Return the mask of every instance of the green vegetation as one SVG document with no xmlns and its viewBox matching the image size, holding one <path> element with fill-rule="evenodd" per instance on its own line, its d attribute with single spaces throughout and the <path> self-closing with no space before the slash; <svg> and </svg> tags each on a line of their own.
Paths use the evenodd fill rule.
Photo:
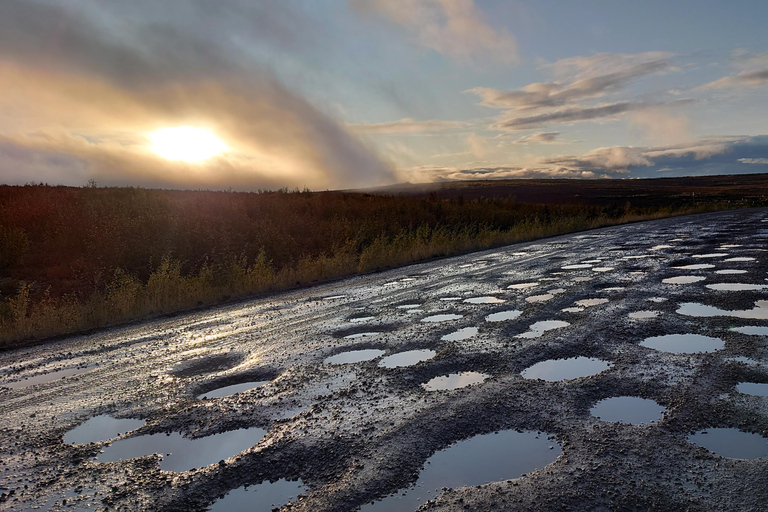
<svg viewBox="0 0 768 512">
<path fill-rule="evenodd" d="M 0 346 L 90 329 L 258 293 L 271 292 L 435 258 L 608 225 L 721 208 L 725 205 L 701 200 L 694 209 L 689 201 L 678 207 L 636 207 L 629 203 L 605 205 L 519 203 L 512 198 L 440 199 L 435 193 L 425 197 L 395 197 L 357 193 L 288 191 L 249 193 L 153 190 L 130 188 L 78 188 L 29 185 L 21 187 L 0 186 Z"/>
</svg>

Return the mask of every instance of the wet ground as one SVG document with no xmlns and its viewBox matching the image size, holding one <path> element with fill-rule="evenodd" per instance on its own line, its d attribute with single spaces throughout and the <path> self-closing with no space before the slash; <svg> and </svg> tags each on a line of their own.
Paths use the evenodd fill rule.
<svg viewBox="0 0 768 512">
<path fill-rule="evenodd" d="M 743 210 L 614 227 L 433 262 L 252 301 L 0 354 L 0 510 L 268 510 L 280 506 L 291 511 L 423 510 L 762 510 L 768 502 L 768 279 L 768 210 Z"/>
</svg>

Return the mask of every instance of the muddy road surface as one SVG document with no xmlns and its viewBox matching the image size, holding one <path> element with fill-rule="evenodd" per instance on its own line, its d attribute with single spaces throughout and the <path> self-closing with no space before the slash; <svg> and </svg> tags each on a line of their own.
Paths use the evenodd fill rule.
<svg viewBox="0 0 768 512">
<path fill-rule="evenodd" d="M 607 228 L 407 267 L 206 311 L 0 353 L 0 510 L 273 510 L 309 511 L 620 510 L 766 510 L 768 493 L 768 210 L 741 210 Z"/>
</svg>

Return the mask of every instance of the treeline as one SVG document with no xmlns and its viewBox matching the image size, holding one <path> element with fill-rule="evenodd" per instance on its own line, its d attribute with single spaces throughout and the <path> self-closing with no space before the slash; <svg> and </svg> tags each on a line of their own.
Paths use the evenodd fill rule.
<svg viewBox="0 0 768 512">
<path fill-rule="evenodd" d="M 503 198 L 473 200 L 379 196 L 358 193 L 286 191 L 251 193 L 152 190 L 136 188 L 81 188 L 29 185 L 21 187 L 0 186 L 0 347 L 28 339 L 70 333 L 256 293 L 275 291 L 335 278 L 547 236 L 618 223 L 690 212 L 692 208 L 638 208 L 628 204 L 607 206 L 526 204 Z M 699 204 L 697 211 L 720 208 L 719 204 Z"/>
</svg>

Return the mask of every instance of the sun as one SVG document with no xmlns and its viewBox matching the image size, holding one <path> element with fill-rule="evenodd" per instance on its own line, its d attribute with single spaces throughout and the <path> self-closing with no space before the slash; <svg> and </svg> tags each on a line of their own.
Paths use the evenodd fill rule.
<svg viewBox="0 0 768 512">
<path fill-rule="evenodd" d="M 152 133 L 149 137 L 153 144 L 151 148 L 157 155 L 170 160 L 179 160 L 189 162 L 198 162 L 212 157 L 227 150 L 227 146 L 209 130 L 187 126 L 161 129 Z"/>
</svg>

